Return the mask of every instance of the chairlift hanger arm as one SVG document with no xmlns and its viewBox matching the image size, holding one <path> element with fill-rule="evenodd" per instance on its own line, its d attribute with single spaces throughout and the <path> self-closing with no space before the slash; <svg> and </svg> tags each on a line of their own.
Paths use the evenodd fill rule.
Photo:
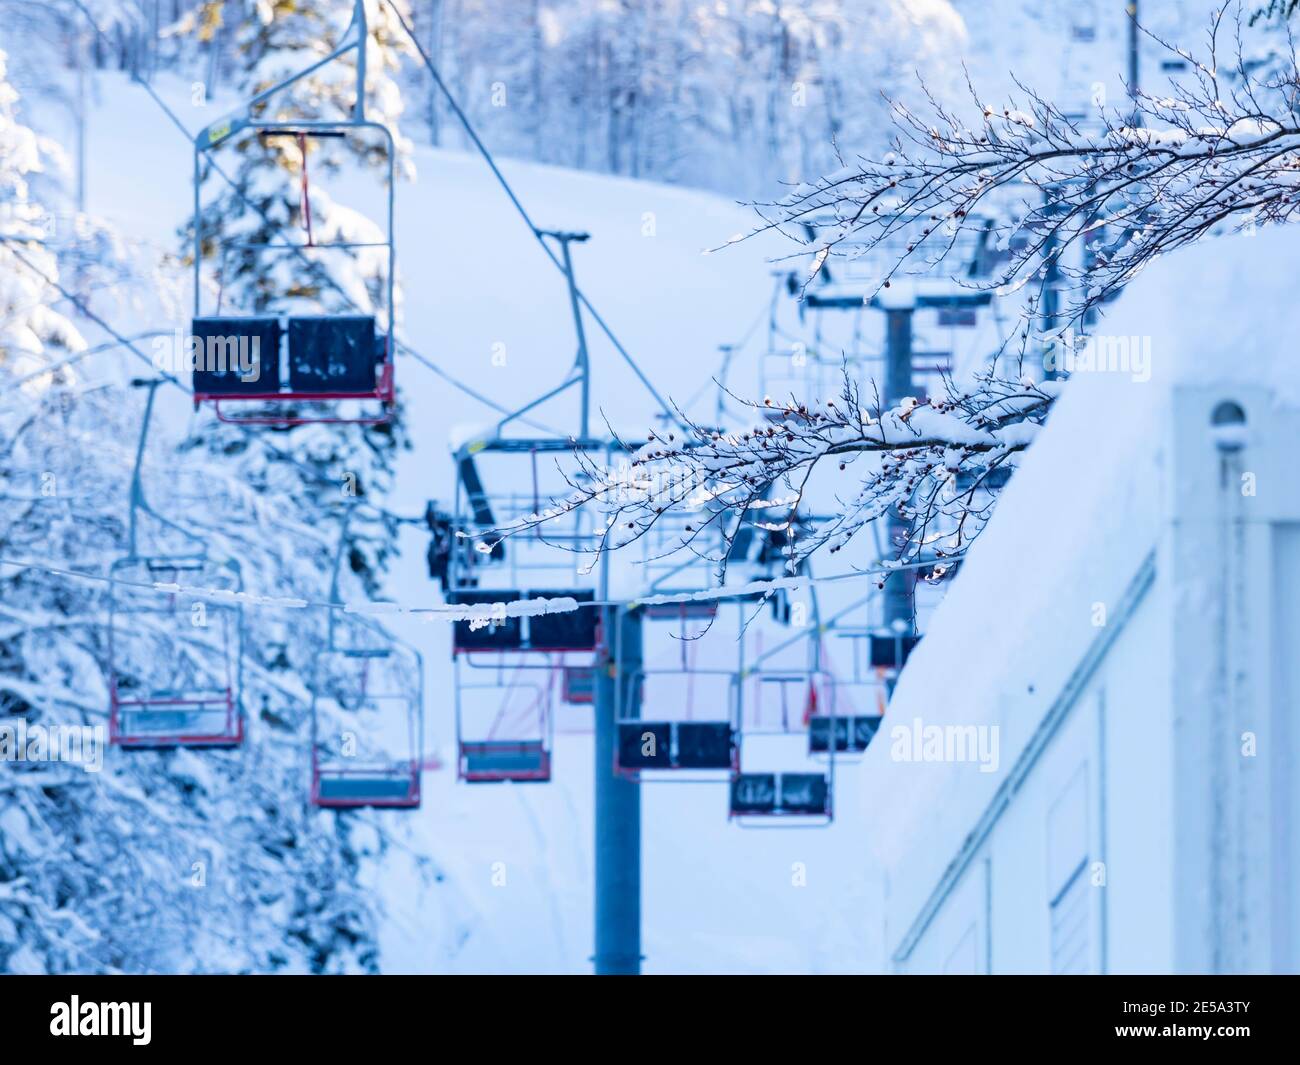
<svg viewBox="0 0 1300 1065">
<path fill-rule="evenodd" d="M 156 511 L 148 502 L 143 489 L 142 469 L 152 417 L 156 389 L 165 381 L 160 377 L 146 379 L 138 378 L 131 381 L 132 387 L 148 388 L 129 488 L 128 558 L 136 558 L 138 548 L 138 512 L 142 512 L 188 539 L 203 545 L 202 537 Z"/>
<path fill-rule="evenodd" d="M 276 94 L 296 84 L 353 49 L 358 52 L 354 122 L 364 122 L 365 60 L 367 33 L 364 0 L 354 0 L 352 19 L 339 44 L 328 54 L 302 70 L 256 94 L 238 110 L 203 129 L 195 137 L 196 151 L 206 151 L 215 147 L 235 133 L 254 124 L 252 116 L 255 109 Z"/>
<path fill-rule="evenodd" d="M 498 436 L 508 424 L 551 399 L 567 390 L 574 385 L 584 383 L 584 374 L 577 374 L 570 377 L 558 386 L 514 411 L 509 413 L 496 424 L 493 431 L 494 436 Z"/>
</svg>

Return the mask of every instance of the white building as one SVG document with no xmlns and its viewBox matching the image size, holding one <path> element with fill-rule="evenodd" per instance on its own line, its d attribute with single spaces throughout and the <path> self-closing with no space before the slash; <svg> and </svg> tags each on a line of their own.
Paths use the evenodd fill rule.
<svg viewBox="0 0 1300 1065">
<path fill-rule="evenodd" d="M 1132 286 L 1097 328 L 1151 354 L 1148 382 L 1134 365 L 1074 374 L 1046 429 L 1027 455 L 904 673 L 880 733 L 861 765 L 867 832 L 881 882 L 882 969 L 901 972 L 1052 973 L 1297 971 L 1300 967 L 1300 373 L 1300 312 L 1293 291 L 1300 253 L 1292 231 L 1217 241 L 1157 264 Z"/>
</svg>

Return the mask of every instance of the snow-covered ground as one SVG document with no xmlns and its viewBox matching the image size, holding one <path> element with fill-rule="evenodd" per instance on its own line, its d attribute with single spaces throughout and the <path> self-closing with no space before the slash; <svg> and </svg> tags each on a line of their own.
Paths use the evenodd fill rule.
<svg viewBox="0 0 1300 1065">
<path fill-rule="evenodd" d="M 427 666 L 426 743 L 449 767 L 425 774 L 423 808 L 415 814 L 367 814 L 393 843 L 367 875 L 387 914 L 381 936 L 384 968 L 393 971 L 588 971 L 591 951 L 593 758 L 588 709 L 559 705 L 554 783 L 528 786 L 455 784 L 448 626 L 392 625 L 422 650 Z M 859 970 L 871 965 L 874 887 L 866 881 L 851 774 L 842 773 L 835 806 L 848 814 L 826 830 L 747 831 L 726 822 L 726 785 L 656 785 L 643 788 L 645 971 L 813 972 Z M 718 366 L 718 345 L 731 341 L 767 306 L 771 246 L 749 241 L 707 256 L 703 252 L 753 225 L 749 210 L 702 193 L 506 161 L 502 166 L 539 226 L 589 231 L 593 239 L 574 250 L 581 284 L 663 395 L 685 401 Z M 564 284 L 478 158 L 417 148 L 417 180 L 397 189 L 398 253 L 405 298 L 403 333 L 414 347 L 468 384 L 507 406 L 522 404 L 564 378 L 575 348 Z M 89 207 L 134 238 L 171 252 L 189 208 L 191 149 L 140 88 L 108 77 L 90 130 Z M 428 499 L 447 500 L 452 486 L 449 441 L 467 425 L 490 426 L 496 417 L 407 357 L 397 363 L 412 448 L 402 457 L 389 509 L 418 517 Z M 655 404 L 609 346 L 589 325 L 594 369 L 593 405 L 626 433 L 642 432 L 653 423 Z M 386 592 L 399 603 L 430 605 L 439 597 L 425 570 L 426 533 L 407 526 Z M 187 86 L 163 80 L 158 87 L 193 129 L 214 120 L 220 109 L 191 106 Z M 735 626 L 713 632 L 690 653 L 717 662 L 736 661 Z M 659 666 L 675 662 L 681 649 L 663 628 L 650 628 L 646 656 Z M 537 411 L 537 420 L 573 432 L 576 400 L 561 399 Z M 731 379 L 748 391 L 757 385 L 757 364 L 740 359 Z M 167 417 L 189 418 L 182 396 L 165 398 Z M 783 752 L 803 768 L 802 739 L 790 736 Z M 174 328 L 181 320 L 141 325 Z M 711 388 L 700 409 L 712 410 Z"/>
</svg>

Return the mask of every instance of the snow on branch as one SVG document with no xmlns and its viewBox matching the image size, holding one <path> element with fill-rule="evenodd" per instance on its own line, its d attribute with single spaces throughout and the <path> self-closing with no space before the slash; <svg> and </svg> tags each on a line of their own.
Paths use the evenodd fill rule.
<svg viewBox="0 0 1300 1065">
<path fill-rule="evenodd" d="M 486 553 L 501 539 L 554 522 L 587 507 L 599 513 L 593 553 L 621 548 L 656 533 L 666 540 L 664 554 L 687 550 L 716 564 L 723 577 L 742 529 L 770 535 L 781 544 L 787 572 L 795 573 L 816 550 L 839 551 L 871 522 L 893 511 L 907 521 L 907 535 L 891 547 L 900 563 L 959 555 L 990 514 L 989 476 L 1030 444 L 1059 390 L 1059 382 L 1013 381 L 985 373 L 965 392 L 949 383 L 946 396 L 920 401 L 911 398 L 888 410 L 863 398 L 859 386 L 846 376 L 839 396 L 822 403 L 772 400 L 739 401 L 755 415 L 752 427 L 728 432 L 695 424 L 679 411 L 688 432 L 657 431 L 619 467 L 604 467 L 576 451 L 579 469 L 566 477 L 571 493 L 546 507 L 484 534 L 476 546 Z M 845 489 L 834 484 L 836 505 L 827 517 L 813 514 L 809 487 L 816 472 L 844 473 L 854 468 Z"/>
</svg>

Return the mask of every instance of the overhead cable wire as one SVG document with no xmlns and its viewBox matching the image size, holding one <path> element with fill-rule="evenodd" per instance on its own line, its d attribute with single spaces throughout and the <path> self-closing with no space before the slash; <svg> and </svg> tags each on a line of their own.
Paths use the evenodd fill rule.
<svg viewBox="0 0 1300 1065">
<path fill-rule="evenodd" d="M 146 582 L 57 566 L 44 561 L 0 557 L 0 565 L 72 579 L 151 591 L 161 595 L 186 595 L 190 597 L 281 609 L 318 609 L 373 616 L 410 615 L 430 620 L 469 621 L 499 605 L 523 608 L 538 606 L 538 600 L 519 600 L 498 604 L 409 606 L 388 602 L 351 603 L 267 595 L 230 589 L 187 586 L 172 582 Z M 648 596 L 626 600 L 570 600 L 566 605 L 548 613 L 570 613 L 580 609 L 610 607 L 629 608 L 640 606 L 749 598 L 762 593 L 769 584 L 771 590 L 876 578 L 902 570 L 931 567 L 934 561 L 891 564 L 820 577 L 777 578 L 770 582 L 760 581 L 731 589 L 713 589 L 706 592 L 687 592 Z M 963 556 L 954 556 L 944 561 L 957 561 Z"/>
<path fill-rule="evenodd" d="M 538 227 L 503 173 L 442 77 L 405 17 L 389 0 L 385 1 L 413 44 L 434 82 L 514 207 L 552 263 L 562 274 L 566 273 L 562 260 L 545 240 L 542 230 Z M 664 399 L 586 295 L 574 282 L 574 288 L 577 298 L 613 346 L 661 408 L 664 414 L 684 429 L 688 429 L 673 407 Z"/>
</svg>

